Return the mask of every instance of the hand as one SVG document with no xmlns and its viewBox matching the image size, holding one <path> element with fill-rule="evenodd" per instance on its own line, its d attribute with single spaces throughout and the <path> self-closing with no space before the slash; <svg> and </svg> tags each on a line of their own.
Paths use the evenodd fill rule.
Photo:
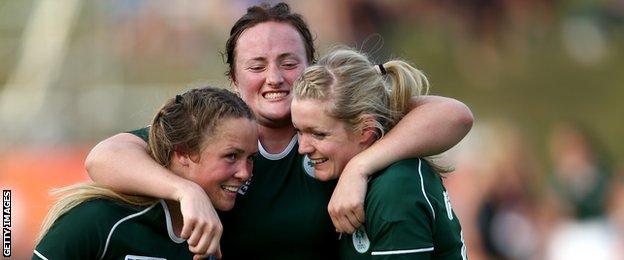
<svg viewBox="0 0 624 260">
<path fill-rule="evenodd" d="M 360 166 L 355 156 L 345 167 L 340 177 L 337 185 L 334 191 L 328 206 L 328 211 L 337 232 L 352 233 L 365 222 L 364 203 L 367 188 L 368 174 L 364 167 Z"/>
<path fill-rule="evenodd" d="M 214 255 L 201 255 L 195 254 L 193 258 L 193 260 L 214 260 L 223 258 L 219 248 L 219 251 Z"/>
<path fill-rule="evenodd" d="M 223 229 L 222 225 L 218 216 L 208 197 L 203 189 L 195 183 L 190 182 L 184 187 L 180 188 L 177 198 L 180 203 L 180 210 L 183 217 L 183 226 L 181 234 L 182 238 L 187 239 L 190 251 L 195 254 L 194 259 L 200 259 L 210 255 L 214 255 L 221 259 L 220 240 Z"/>
</svg>

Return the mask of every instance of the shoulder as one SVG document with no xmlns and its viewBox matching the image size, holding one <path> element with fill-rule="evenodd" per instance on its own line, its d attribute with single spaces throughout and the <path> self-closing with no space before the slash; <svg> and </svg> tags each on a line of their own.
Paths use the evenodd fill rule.
<svg viewBox="0 0 624 260">
<path fill-rule="evenodd" d="M 424 159 L 417 158 L 413 158 L 409 159 L 405 159 L 394 163 L 385 169 L 375 174 L 373 178 L 370 181 L 371 191 L 393 194 L 402 195 L 404 191 L 412 191 L 416 188 L 422 187 L 423 181 L 425 179 L 429 179 L 433 176 L 436 176 L 431 168 Z"/>
<path fill-rule="evenodd" d="M 70 222 L 75 225 L 88 226 L 101 225 L 105 226 L 115 222 L 124 217 L 137 211 L 139 208 L 119 202 L 108 199 L 94 199 L 82 203 L 73 208 L 56 221 L 55 226 L 63 222 Z"/>
<path fill-rule="evenodd" d="M 150 126 L 145 127 L 127 132 L 136 136 L 147 142 L 149 138 L 149 134 Z"/>
<path fill-rule="evenodd" d="M 428 183 L 432 181 L 436 181 L 437 176 L 424 159 L 417 158 L 407 159 L 396 162 L 374 176 L 369 183 L 369 191 L 366 198 L 367 210 L 367 216 L 370 210 L 371 215 L 390 216 L 396 215 L 401 217 L 401 212 L 405 212 L 410 211 L 411 213 L 420 212 L 428 215 L 432 214 L 430 207 L 431 204 L 427 190 Z"/>
<path fill-rule="evenodd" d="M 36 247 L 36 252 L 48 258 L 52 257 L 69 259 L 72 258 L 94 258 L 103 252 L 108 235 L 115 225 L 127 217 L 139 211 L 141 208 L 107 199 L 95 199 L 81 203 L 64 214 L 57 219 Z"/>
</svg>

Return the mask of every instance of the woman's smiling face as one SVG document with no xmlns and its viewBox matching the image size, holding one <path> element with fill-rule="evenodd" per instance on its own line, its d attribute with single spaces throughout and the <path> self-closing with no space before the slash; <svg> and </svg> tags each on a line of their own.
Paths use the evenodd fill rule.
<svg viewBox="0 0 624 260">
<path fill-rule="evenodd" d="M 236 45 L 235 54 L 234 84 L 241 97 L 256 115 L 259 124 L 270 126 L 283 126 L 291 124 L 290 115 L 290 104 L 292 100 L 291 90 L 294 82 L 308 65 L 304 43 L 302 37 L 294 27 L 287 23 L 273 22 L 263 22 L 245 30 L 240 36 Z"/>
<path fill-rule="evenodd" d="M 187 158 L 188 170 L 182 176 L 196 183 L 203 188 L 211 200 L 215 208 L 222 210 L 230 210 L 234 205 L 236 196 L 239 188 L 252 176 L 253 156 L 258 152 L 258 134 L 257 125 L 254 121 L 244 118 L 237 118 L 235 119 L 227 119 L 217 125 L 213 136 L 203 142 L 202 148 L 198 156 L 190 157 Z"/>
<path fill-rule="evenodd" d="M 292 120 L 294 125 L 297 130 L 299 139 L 299 153 L 308 155 L 315 170 L 315 175 L 318 179 L 326 181 L 326 180 L 337 179 L 350 159 L 370 145 L 364 141 L 363 135 L 348 131 L 345 123 L 334 118 L 328 115 L 326 111 L 327 102 L 311 99 L 306 99 L 302 100 L 296 99 L 292 101 Z"/>
</svg>

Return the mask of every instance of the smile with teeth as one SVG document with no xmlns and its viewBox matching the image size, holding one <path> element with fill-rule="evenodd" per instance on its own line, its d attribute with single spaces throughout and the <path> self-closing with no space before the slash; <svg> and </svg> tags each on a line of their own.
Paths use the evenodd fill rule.
<svg viewBox="0 0 624 260">
<path fill-rule="evenodd" d="M 310 166 L 314 166 L 325 162 L 329 160 L 326 158 L 322 158 L 320 159 L 310 159 L 309 164 L 310 162 Z"/>
<path fill-rule="evenodd" d="M 280 91 L 282 92 L 268 92 L 263 94 L 262 96 L 266 99 L 273 100 L 273 99 L 277 99 L 285 97 L 288 93 L 289 92 L 284 92 Z"/>
<path fill-rule="evenodd" d="M 221 185 L 221 188 L 226 191 L 229 192 L 235 193 L 239 191 L 238 190 L 240 186 L 225 185 Z"/>
</svg>

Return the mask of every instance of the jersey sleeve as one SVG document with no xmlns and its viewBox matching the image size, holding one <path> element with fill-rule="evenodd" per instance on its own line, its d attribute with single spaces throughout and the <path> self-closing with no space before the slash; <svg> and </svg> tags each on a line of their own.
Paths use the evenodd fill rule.
<svg viewBox="0 0 624 260">
<path fill-rule="evenodd" d="M 148 142 L 149 138 L 149 134 L 150 126 L 145 127 L 127 132 L 128 133 L 132 134 L 140 138 L 146 142 Z"/>
<path fill-rule="evenodd" d="M 43 259 L 99 259 L 106 242 L 106 236 L 105 231 L 109 225 L 108 216 L 101 208 L 88 201 L 79 205 L 57 219 L 49 230 L 35 248 L 33 254 L 32 259 L 40 260 Z"/>
<path fill-rule="evenodd" d="M 386 170 L 383 175 L 378 177 L 370 188 L 366 212 L 369 223 L 371 239 L 371 254 L 374 259 L 429 259 L 434 250 L 433 234 L 434 230 L 434 212 L 423 189 L 418 166 L 418 159 L 393 165 Z"/>
</svg>

